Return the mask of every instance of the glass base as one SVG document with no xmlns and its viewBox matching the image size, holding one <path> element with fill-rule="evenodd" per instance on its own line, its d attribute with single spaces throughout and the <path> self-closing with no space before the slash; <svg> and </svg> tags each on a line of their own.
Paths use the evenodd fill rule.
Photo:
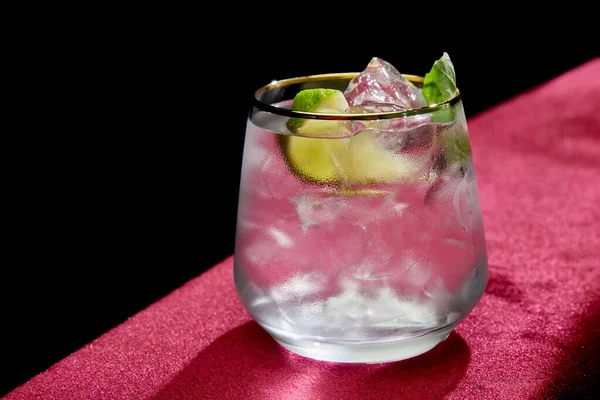
<svg viewBox="0 0 600 400">
<path fill-rule="evenodd" d="M 365 363 L 369 364 L 399 361 L 420 355 L 430 350 L 447 338 L 453 329 L 454 325 L 413 338 L 387 342 L 366 344 L 362 343 L 353 344 L 349 343 L 311 342 L 307 343 L 306 341 L 293 343 L 284 340 L 272 334 L 273 338 L 282 346 L 292 352 L 302 356 L 317 360 L 344 363 Z"/>
</svg>

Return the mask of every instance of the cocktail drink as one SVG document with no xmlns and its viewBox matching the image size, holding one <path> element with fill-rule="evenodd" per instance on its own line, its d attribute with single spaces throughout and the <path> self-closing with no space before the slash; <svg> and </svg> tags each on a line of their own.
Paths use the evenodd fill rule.
<svg viewBox="0 0 600 400">
<path fill-rule="evenodd" d="M 284 347 L 303 356 L 326 361 L 379 363 L 404 359 L 424 353 L 446 338 L 456 325 L 472 310 L 484 292 L 488 277 L 485 238 L 465 116 L 456 81 L 454 68 L 446 52 L 423 77 L 402 74 L 387 61 L 374 57 L 362 72 L 318 75 L 274 81 L 257 90 L 247 124 L 242 166 L 234 261 L 235 284 L 242 303 L 256 322 Z"/>
</svg>

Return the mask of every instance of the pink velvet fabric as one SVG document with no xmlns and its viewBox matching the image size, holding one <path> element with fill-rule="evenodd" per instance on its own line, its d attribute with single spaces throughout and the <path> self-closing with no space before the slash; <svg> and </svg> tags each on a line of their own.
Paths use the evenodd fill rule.
<svg viewBox="0 0 600 400">
<path fill-rule="evenodd" d="M 530 399 L 591 398 L 591 382 L 598 377 L 600 322 L 600 59 L 595 59 L 468 120 L 489 250 L 490 280 L 481 302 L 444 342 L 422 356 L 394 363 L 371 365 L 341 365 L 304 359 L 283 349 L 250 318 L 237 299 L 232 278 L 233 258 L 228 258 L 4 396 L 5 400 L 32 399 L 143 399 L 162 400 L 185 399 L 291 399 L 380 399 Z"/>
</svg>

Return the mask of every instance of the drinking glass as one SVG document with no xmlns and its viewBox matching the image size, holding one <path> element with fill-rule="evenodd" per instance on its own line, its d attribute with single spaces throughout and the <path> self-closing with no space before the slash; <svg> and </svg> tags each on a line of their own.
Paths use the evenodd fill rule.
<svg viewBox="0 0 600 400">
<path fill-rule="evenodd" d="M 449 100 L 438 104 L 416 108 L 337 113 L 292 111 L 291 105 L 296 94 L 305 89 L 318 88 L 344 90 L 359 73 L 332 73 L 273 81 L 256 90 L 247 121 L 241 172 L 234 260 L 234 280 L 240 300 L 253 319 L 284 347 L 293 352 L 312 359 L 350 363 L 377 363 L 401 360 L 427 352 L 446 338 L 480 300 L 488 279 L 487 255 L 483 225 L 465 115 L 458 90 Z M 301 121 L 321 121 L 324 128 L 318 134 L 304 135 L 290 132 L 285 124 L 291 117 Z M 403 74 L 404 78 L 420 89 L 423 77 Z"/>
</svg>

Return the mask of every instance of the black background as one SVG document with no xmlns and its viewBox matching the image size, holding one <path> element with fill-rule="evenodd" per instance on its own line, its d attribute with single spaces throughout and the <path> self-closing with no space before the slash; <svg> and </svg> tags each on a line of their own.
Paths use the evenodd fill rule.
<svg viewBox="0 0 600 400">
<path fill-rule="evenodd" d="M 385 31 L 361 26 L 354 15 L 340 23 L 345 31 L 333 31 L 317 17 L 303 19 L 306 30 L 297 35 L 284 27 L 289 22 L 269 23 L 267 15 L 250 18 L 251 23 L 218 22 L 211 28 L 203 27 L 211 19 L 205 13 L 201 23 L 151 21 L 117 36 L 91 35 L 85 42 L 71 42 L 54 48 L 52 63 L 47 61 L 40 80 L 43 110 L 24 121 L 42 128 L 42 133 L 25 132 L 15 150 L 5 195 L 11 204 L 2 276 L 0 361 L 3 365 L 0 394 L 16 387 L 233 253 L 238 187 L 246 117 L 253 90 L 275 79 L 320 73 L 361 71 L 374 55 L 392 63 L 403 73 L 423 75 L 446 50 L 453 61 L 468 118 L 598 56 L 587 41 L 592 27 L 585 24 L 566 29 L 560 18 L 546 22 L 504 20 L 499 26 L 456 19 L 441 31 L 425 25 L 404 25 L 415 16 L 405 16 Z"/>
</svg>

